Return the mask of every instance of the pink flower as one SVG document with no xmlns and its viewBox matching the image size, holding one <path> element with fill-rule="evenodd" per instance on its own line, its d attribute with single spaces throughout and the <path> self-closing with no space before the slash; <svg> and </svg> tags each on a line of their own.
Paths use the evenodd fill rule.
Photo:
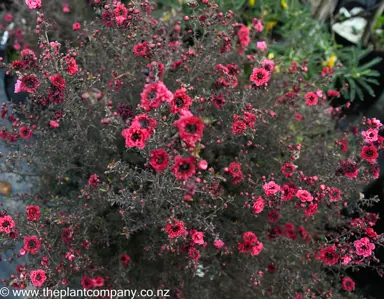
<svg viewBox="0 0 384 299">
<path fill-rule="evenodd" d="M 344 256 L 340 259 L 342 259 L 342 264 L 345 265 L 349 264 L 352 259 L 350 256 Z"/>
<path fill-rule="evenodd" d="M 214 246 L 218 249 L 222 248 L 224 246 L 224 242 L 222 240 L 218 239 L 214 241 Z"/>
<path fill-rule="evenodd" d="M 7 215 L 3 217 L 0 217 L 0 232 L 4 232 L 9 234 L 11 231 L 11 229 L 15 227 L 15 223 L 12 218 L 12 217 Z"/>
<path fill-rule="evenodd" d="M 98 276 L 94 278 L 93 279 L 93 285 L 97 287 L 100 287 L 104 285 L 104 279 L 102 277 Z"/>
<path fill-rule="evenodd" d="M 370 243 L 370 240 L 366 237 L 365 237 L 358 240 L 354 241 L 355 251 L 356 249 L 356 254 L 360 256 L 367 257 L 371 255 L 373 250 L 375 249 L 375 245 L 372 243 Z"/>
<path fill-rule="evenodd" d="M 265 204 L 265 203 L 264 199 L 260 196 L 254 203 L 253 206 L 253 210 L 252 208 L 253 213 L 258 214 L 262 212 L 264 208 Z"/>
<path fill-rule="evenodd" d="M 267 196 L 271 196 L 274 195 L 280 191 L 280 186 L 275 183 L 276 182 L 271 181 L 263 185 L 263 187 L 264 191 Z"/>
<path fill-rule="evenodd" d="M 253 246 L 252 245 L 251 254 L 253 256 L 259 255 L 263 248 L 263 244 L 260 242 L 258 242 L 257 245 Z"/>
<path fill-rule="evenodd" d="M 308 216 L 308 217 L 313 215 L 316 214 L 316 213 L 318 209 L 318 204 L 314 203 L 311 203 L 304 212 L 305 215 Z"/>
<path fill-rule="evenodd" d="M 94 174 L 92 175 L 91 175 L 88 181 L 88 184 L 91 186 L 95 186 L 95 187 L 101 182 L 98 175 Z"/>
<path fill-rule="evenodd" d="M 294 118 L 298 121 L 299 121 L 303 120 L 303 116 L 299 113 L 295 113 Z"/>
<path fill-rule="evenodd" d="M 59 127 L 59 123 L 55 121 L 51 120 L 50 119 L 49 125 L 50 123 L 50 127 L 54 128 L 58 128 Z"/>
<path fill-rule="evenodd" d="M 309 93 L 306 93 L 305 97 L 306 101 L 306 105 L 309 106 L 316 105 L 318 102 L 318 95 L 316 93 L 312 92 L 307 92 Z"/>
<path fill-rule="evenodd" d="M 143 92 L 140 94 L 141 98 L 141 105 L 146 111 L 150 111 L 151 109 L 158 108 L 160 107 L 161 103 L 167 102 L 171 102 L 173 98 L 173 94 L 167 88 L 164 84 L 163 82 L 159 81 L 157 82 L 145 85 Z"/>
<path fill-rule="evenodd" d="M 204 244 L 204 239 L 203 241 L 204 234 L 203 232 L 199 232 L 195 230 L 191 230 L 190 232 L 192 240 L 197 244 L 202 245 Z"/>
<path fill-rule="evenodd" d="M 258 18 L 254 18 L 252 22 L 253 28 L 258 32 L 262 32 L 263 30 L 263 26 L 262 21 L 257 19 Z"/>
<path fill-rule="evenodd" d="M 67 3 L 64 3 L 63 8 L 63 12 L 65 13 L 69 13 L 70 11 L 70 10 Z"/>
<path fill-rule="evenodd" d="M 28 8 L 32 10 L 33 9 L 40 9 L 41 7 L 41 0 L 26 0 L 26 4 L 28 5 Z"/>
<path fill-rule="evenodd" d="M 264 85 L 269 82 L 270 78 L 270 73 L 266 70 L 263 68 L 254 68 L 250 77 L 250 81 L 252 81 L 256 86 L 260 86 Z"/>
<path fill-rule="evenodd" d="M 273 72 L 275 70 L 275 66 L 274 61 L 268 59 L 264 59 L 262 62 L 262 66 L 265 70 L 269 72 Z"/>
<path fill-rule="evenodd" d="M 257 49 L 258 49 L 262 51 L 266 50 L 267 49 L 267 45 L 266 42 L 262 41 L 258 41 L 260 42 L 257 42 Z"/>
<path fill-rule="evenodd" d="M 73 24 L 73 31 L 77 31 L 81 29 L 81 24 L 77 22 Z"/>
<path fill-rule="evenodd" d="M 74 58 L 70 58 L 68 61 L 68 64 L 67 71 L 69 75 L 73 75 L 77 73 L 78 71 L 78 66 L 75 59 Z"/>
<path fill-rule="evenodd" d="M 16 85 L 15 83 L 15 88 L 14 92 L 17 93 L 23 92 L 22 91 L 22 86 L 21 88 L 22 82 L 21 80 L 17 80 Z"/>
<path fill-rule="evenodd" d="M 13 18 L 12 14 L 9 13 L 5 16 L 4 20 L 7 22 L 11 22 Z"/>
<path fill-rule="evenodd" d="M 198 168 L 202 170 L 206 170 L 208 166 L 208 162 L 205 160 L 200 160 L 198 163 Z"/>
<path fill-rule="evenodd" d="M 314 199 L 313 198 L 309 191 L 304 190 L 298 190 L 296 194 L 297 197 L 303 202 L 310 202 Z"/>
<path fill-rule="evenodd" d="M 372 143 L 378 140 L 378 131 L 379 130 L 370 128 L 366 131 L 363 131 L 362 134 L 364 138 L 364 141 L 368 143 Z"/>
<path fill-rule="evenodd" d="M 30 274 L 30 278 L 34 286 L 39 287 L 43 285 L 47 278 L 46 279 L 45 271 L 43 270 L 32 270 Z"/>
</svg>

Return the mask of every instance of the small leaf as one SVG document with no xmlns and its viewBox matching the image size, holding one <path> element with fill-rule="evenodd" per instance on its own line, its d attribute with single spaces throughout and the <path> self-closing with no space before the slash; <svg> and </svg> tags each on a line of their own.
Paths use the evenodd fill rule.
<svg viewBox="0 0 384 299">
<path fill-rule="evenodd" d="M 375 93 L 371 86 L 370 86 L 365 82 L 363 80 L 359 80 L 358 83 L 371 95 L 369 96 L 375 97 Z"/>
<path fill-rule="evenodd" d="M 355 100 L 356 96 L 356 84 L 354 80 L 350 78 L 346 77 L 348 78 L 346 78 L 349 84 L 350 89 L 350 93 L 349 98 L 352 103 Z"/>
<path fill-rule="evenodd" d="M 381 57 L 377 57 L 373 59 L 367 63 L 359 67 L 360 70 L 365 70 L 369 69 L 373 66 L 377 64 L 382 61 L 382 58 Z"/>
<path fill-rule="evenodd" d="M 380 84 L 376 79 L 363 77 L 364 78 L 360 78 L 366 82 L 376 85 L 379 85 Z"/>
</svg>

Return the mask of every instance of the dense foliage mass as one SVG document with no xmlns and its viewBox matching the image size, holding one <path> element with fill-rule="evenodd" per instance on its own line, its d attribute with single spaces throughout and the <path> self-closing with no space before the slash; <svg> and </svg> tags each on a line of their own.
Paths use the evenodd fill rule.
<svg viewBox="0 0 384 299">
<path fill-rule="evenodd" d="M 311 81 L 306 80 L 308 61 L 294 62 L 287 68 L 279 65 L 280 58 L 266 59 L 268 42 L 258 38 L 264 29 L 261 21 L 255 19 L 252 28 L 235 22 L 232 11 L 222 12 L 212 0 L 190 2 L 191 15 L 174 15 L 163 21 L 152 17 L 153 3 L 146 1 L 123 3 L 116 1 L 94 1 L 99 17 L 87 24 L 77 24 L 73 28 L 78 34 L 79 47 L 53 40 L 43 1 L 26 0 L 27 7 L 37 13 L 36 26 L 40 51 L 22 50 L 20 59 L 7 66 L 18 79 L 14 91 L 29 93 L 28 103 L 20 105 L 3 105 L 1 117 L 10 119 L 14 126 L 2 130 L 0 136 L 13 152 L 2 160 L 10 170 L 26 160 L 42 178 L 35 193 L 17 197 L 27 205 L 22 214 L 3 210 L 0 215 L 0 237 L 3 244 L 14 246 L 22 242 L 22 249 L 14 254 L 15 259 L 26 254 L 30 257 L 5 283 L 18 289 L 31 285 L 58 289 L 80 284 L 87 289 L 170 289 L 173 298 L 354 298 L 355 283 L 345 271 L 367 266 L 376 268 L 381 275 L 382 264 L 376 256 L 384 240 L 374 229 L 378 215 L 365 212 L 364 207 L 375 201 L 361 196 L 360 187 L 378 176 L 380 170 L 376 161 L 384 140 L 383 125 L 377 119 L 366 119 L 350 133 L 333 132 L 333 118 L 339 112 L 329 106 L 329 100 L 339 96 L 340 91 L 324 89 L 332 80 L 333 69 L 327 66 Z"/>
</svg>

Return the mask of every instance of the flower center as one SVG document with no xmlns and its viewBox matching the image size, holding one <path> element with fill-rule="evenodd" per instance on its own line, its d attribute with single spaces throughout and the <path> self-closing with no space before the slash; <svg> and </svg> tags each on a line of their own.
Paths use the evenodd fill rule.
<svg viewBox="0 0 384 299">
<path fill-rule="evenodd" d="M 151 101 L 155 99 L 156 99 L 157 95 L 158 94 L 154 91 L 150 93 L 148 97 L 149 100 Z"/>
<path fill-rule="evenodd" d="M 34 87 L 34 83 L 33 80 L 27 80 L 26 83 L 27 87 L 31 88 Z"/>
<path fill-rule="evenodd" d="M 179 170 L 183 172 L 185 172 L 189 170 L 190 169 L 190 165 L 188 163 L 184 163 L 180 165 Z"/>
<path fill-rule="evenodd" d="M 371 150 L 367 150 L 366 153 L 366 155 L 370 157 L 373 156 L 373 151 Z"/>
<path fill-rule="evenodd" d="M 30 240 L 28 243 L 28 246 L 33 249 L 34 248 L 36 247 L 36 242 L 34 240 Z"/>
<path fill-rule="evenodd" d="M 183 99 L 179 98 L 177 98 L 175 102 L 176 106 L 179 108 L 183 107 L 184 103 Z"/>
<path fill-rule="evenodd" d="M 131 137 L 133 141 L 136 141 L 140 139 L 140 134 L 135 132 L 136 133 L 132 134 L 132 137 Z"/>
<path fill-rule="evenodd" d="M 6 228 L 6 227 L 10 226 L 10 225 L 9 221 L 4 221 L 2 225 L 2 227 Z"/>
<path fill-rule="evenodd" d="M 185 128 L 186 128 L 186 130 L 190 133 L 195 133 L 197 129 L 197 126 L 194 124 L 187 124 Z"/>
</svg>

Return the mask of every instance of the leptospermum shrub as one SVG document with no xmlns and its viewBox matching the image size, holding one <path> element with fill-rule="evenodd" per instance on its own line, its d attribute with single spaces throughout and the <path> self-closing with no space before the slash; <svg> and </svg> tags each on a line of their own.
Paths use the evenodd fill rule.
<svg viewBox="0 0 384 299">
<path fill-rule="evenodd" d="M 22 142 L 22 146 L 3 161 L 11 169 L 25 159 L 43 179 L 35 193 L 16 197 L 27 205 L 24 213 L 3 211 L 0 218 L 1 241 L 8 246 L 23 243 L 23 248 L 14 252 L 14 259 L 27 254 L 30 262 L 21 265 L 4 283 L 20 289 L 29 286 L 59 288 L 80 285 L 87 289 L 169 289 L 172 298 L 355 298 L 355 281 L 346 274 L 347 270 L 370 266 L 380 270 L 383 264 L 375 257 L 382 244 L 382 237 L 373 230 L 378 215 L 364 213 L 364 207 L 374 202 L 359 195 L 362 186 L 378 176 L 377 155 L 383 144 L 382 124 L 375 119 L 365 120 L 351 134 L 332 132 L 334 111 L 328 107 L 328 100 L 339 95 L 337 90 L 321 90 L 332 78 L 321 73 L 312 83 L 305 80 L 306 63 L 292 63 L 291 68 L 276 70 L 280 57 L 267 61 L 264 51 L 251 52 L 247 46 L 258 41 L 259 31 L 234 22 L 232 12 L 221 12 L 213 1 L 191 2 L 193 15 L 177 15 L 164 22 L 152 18 L 153 3 L 145 1 L 126 4 L 100 1 L 101 17 L 83 27 L 80 36 L 84 37 L 79 48 L 64 47 L 63 42 L 51 40 L 44 8 L 29 6 L 37 12 L 40 53 L 24 50 L 20 59 L 7 67 L 19 78 L 15 90 L 29 92 L 28 104 L 16 107 L 3 106 L 2 115 L 13 121 L 13 128 L 2 130 L 1 137 L 11 148 Z M 345 217 L 344 209 L 354 212 L 355 218 Z"/>
</svg>

